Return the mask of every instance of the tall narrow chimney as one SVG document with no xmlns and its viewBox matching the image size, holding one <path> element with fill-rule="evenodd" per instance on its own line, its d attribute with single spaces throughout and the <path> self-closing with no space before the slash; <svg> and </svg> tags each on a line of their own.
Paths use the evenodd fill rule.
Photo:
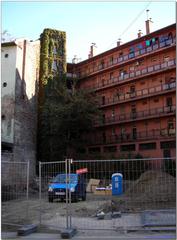
<svg viewBox="0 0 177 240">
<path fill-rule="evenodd" d="M 138 37 L 139 39 L 142 35 L 142 33 L 140 29 L 138 32 Z"/>
<path fill-rule="evenodd" d="M 149 10 L 148 9 L 146 10 L 147 14 L 147 20 L 145 21 L 146 25 L 146 34 L 149 34 L 151 29 L 151 24 L 154 23 L 150 20 L 152 19 L 148 17 L 148 14 Z"/>
<path fill-rule="evenodd" d="M 121 38 L 119 38 L 117 42 L 117 47 L 121 45 Z"/>
<path fill-rule="evenodd" d="M 88 58 L 90 58 L 94 56 L 95 56 L 96 52 L 96 46 L 97 48 L 96 43 L 92 43 L 92 45 L 90 47 L 90 52 L 88 56 Z"/>
</svg>

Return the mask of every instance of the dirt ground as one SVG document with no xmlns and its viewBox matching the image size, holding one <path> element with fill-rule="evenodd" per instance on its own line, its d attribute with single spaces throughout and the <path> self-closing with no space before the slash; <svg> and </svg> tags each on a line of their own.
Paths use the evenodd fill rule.
<svg viewBox="0 0 177 240">
<path fill-rule="evenodd" d="M 29 201 L 23 200 L 15 200 L 4 202 L 2 204 L 2 230 L 7 230 L 7 225 L 3 225 L 6 223 L 12 223 L 18 226 L 25 224 L 39 224 L 41 218 L 41 226 L 46 226 L 50 229 L 65 228 L 66 226 L 66 202 L 54 201 L 53 203 L 49 203 L 47 197 L 43 197 L 41 204 L 41 208 L 39 200 L 33 196 Z M 128 222 L 123 217 L 115 219 L 108 218 L 103 220 L 99 220 L 96 216 L 97 212 L 103 211 L 104 206 L 109 206 L 111 203 L 110 197 L 96 196 L 96 197 L 91 194 L 87 194 L 87 200 L 83 201 L 75 202 L 71 203 L 71 212 L 73 225 L 82 229 L 112 229 L 116 226 L 124 225 L 126 223 L 120 223 L 120 221 Z M 129 223 L 140 224 L 140 216 L 136 214 L 136 220 L 134 215 L 129 217 Z M 109 212 L 108 207 L 105 212 Z M 41 209 L 41 215 L 39 214 Z M 9 226 L 8 228 L 9 232 L 10 230 Z"/>
<path fill-rule="evenodd" d="M 12 222 L 18 224 L 19 224 L 24 221 L 25 221 L 26 215 L 28 219 L 29 220 L 33 222 L 39 220 L 40 212 L 41 210 L 41 214 L 43 217 L 43 219 L 49 219 L 56 214 L 56 210 L 60 216 L 65 216 L 66 214 L 66 203 L 64 202 L 60 202 L 59 200 L 55 200 L 53 203 L 49 203 L 47 195 L 43 195 L 42 199 L 40 204 L 38 195 L 32 195 L 28 201 L 23 199 L 14 200 L 3 202 L 2 203 L 2 222 Z M 79 217 L 90 217 L 95 216 L 97 212 L 101 207 L 104 204 L 106 204 L 110 202 L 110 198 L 108 195 L 107 197 L 99 196 L 96 197 L 91 194 L 87 194 L 87 200 L 85 201 L 72 202 L 71 205 L 71 213 Z"/>
<path fill-rule="evenodd" d="M 120 225 L 119 219 L 111 221 L 109 217 L 111 212 L 119 212 L 127 214 L 134 214 L 146 209 L 155 209 L 176 208 L 176 179 L 170 175 L 165 173 L 161 173 L 150 171 L 141 175 L 139 179 L 132 183 L 122 196 L 114 196 L 110 195 L 104 196 L 95 195 L 92 193 L 87 193 L 87 197 L 86 201 L 72 202 L 68 210 L 71 214 L 75 222 L 80 226 L 86 226 L 88 229 L 88 225 L 94 228 L 97 226 L 104 228 L 106 226 L 111 228 L 116 221 L 116 225 Z M 5 224 L 16 224 L 14 225 L 37 223 L 35 224 L 43 223 L 41 224 L 54 225 L 64 227 L 66 223 L 66 202 L 55 201 L 49 204 L 48 199 L 47 192 L 42 193 L 42 198 L 40 203 L 38 192 L 29 193 L 29 200 L 19 199 L 2 202 L 1 210 L 2 222 L 2 230 Z M 101 212 L 107 214 L 108 220 L 103 220 L 100 223 L 96 215 Z M 134 216 L 132 223 L 133 222 L 138 224 L 139 219 L 137 215 L 137 223 Z"/>
</svg>

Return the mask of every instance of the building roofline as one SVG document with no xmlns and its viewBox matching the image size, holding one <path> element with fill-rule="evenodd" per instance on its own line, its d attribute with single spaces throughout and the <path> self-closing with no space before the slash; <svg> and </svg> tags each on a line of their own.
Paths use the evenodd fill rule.
<svg viewBox="0 0 177 240">
<path fill-rule="evenodd" d="M 141 37 L 139 38 L 134 39 L 119 46 L 115 47 L 111 49 L 101 53 L 91 58 L 84 60 L 83 61 L 76 64 L 77 66 L 88 63 L 100 58 L 101 57 L 103 57 L 109 54 L 114 53 L 115 50 L 120 50 L 128 46 L 132 46 L 132 44 L 135 44 L 139 42 L 140 41 L 147 39 L 147 38 L 157 34 L 161 32 L 162 31 L 173 28 L 174 27 L 176 27 L 176 23 L 169 25 L 163 28 L 157 30 Z"/>
<path fill-rule="evenodd" d="M 2 48 L 3 47 L 12 46 L 17 46 L 16 42 L 14 41 L 10 41 L 12 42 L 7 42 L 1 43 Z"/>
</svg>

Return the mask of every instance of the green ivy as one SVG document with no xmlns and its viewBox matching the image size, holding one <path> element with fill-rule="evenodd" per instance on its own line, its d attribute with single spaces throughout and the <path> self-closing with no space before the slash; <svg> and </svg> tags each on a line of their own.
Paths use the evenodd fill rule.
<svg viewBox="0 0 177 240">
<path fill-rule="evenodd" d="M 46 126 L 42 126 L 41 122 L 49 120 L 50 121 L 49 116 L 44 116 L 43 111 L 44 113 L 44 106 L 46 101 L 51 101 L 51 96 L 55 93 L 54 89 L 58 89 L 59 84 L 64 83 L 66 74 L 66 69 L 67 65 L 66 60 L 66 33 L 61 31 L 56 30 L 47 28 L 43 32 L 40 37 L 40 62 L 39 91 L 38 104 L 39 102 L 38 109 L 38 158 L 42 161 L 40 152 L 43 152 L 43 147 L 40 143 L 44 142 L 48 143 L 49 141 L 48 136 L 45 135 L 46 130 Z M 57 68 L 55 72 L 52 67 L 54 61 L 58 62 L 57 63 Z M 44 154 L 50 154 L 50 147 L 47 151 L 47 147 Z M 45 142 L 42 138 L 42 136 L 45 136 Z"/>
<path fill-rule="evenodd" d="M 66 33 L 64 32 L 51 29 L 44 29 L 44 30 L 40 37 L 41 44 L 40 55 L 40 85 L 42 85 L 40 89 L 43 89 L 44 86 L 47 86 L 49 78 L 50 79 L 57 75 L 61 76 L 62 74 L 62 73 L 61 73 L 57 71 L 56 72 L 52 70 L 52 65 L 54 60 L 58 61 L 57 62 L 57 65 L 63 70 L 63 75 L 66 71 Z M 56 49 L 56 54 L 54 54 L 54 49 Z"/>
</svg>

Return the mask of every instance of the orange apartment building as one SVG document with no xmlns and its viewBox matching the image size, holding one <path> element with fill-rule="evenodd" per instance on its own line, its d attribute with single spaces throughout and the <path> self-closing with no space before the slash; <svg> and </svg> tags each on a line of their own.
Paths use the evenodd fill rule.
<svg viewBox="0 0 177 240">
<path fill-rule="evenodd" d="M 102 116 L 101 120 L 95 122 L 95 131 L 88 136 L 89 140 L 89 144 L 87 148 L 88 153 L 111 153 L 118 157 L 130 153 L 133 155 L 140 154 L 144 157 L 175 157 L 176 139 L 176 128 L 175 126 L 176 120 L 175 116 L 176 110 L 176 23 L 151 33 L 149 28 L 150 20 L 146 20 L 146 35 L 142 36 L 140 31 L 136 39 L 121 45 L 119 41 L 116 47 L 96 56 L 92 56 L 93 45 L 88 59 L 76 64 L 68 64 L 68 71 L 79 78 L 78 88 L 93 90 L 99 98 L 99 107 L 102 111 Z"/>
</svg>

